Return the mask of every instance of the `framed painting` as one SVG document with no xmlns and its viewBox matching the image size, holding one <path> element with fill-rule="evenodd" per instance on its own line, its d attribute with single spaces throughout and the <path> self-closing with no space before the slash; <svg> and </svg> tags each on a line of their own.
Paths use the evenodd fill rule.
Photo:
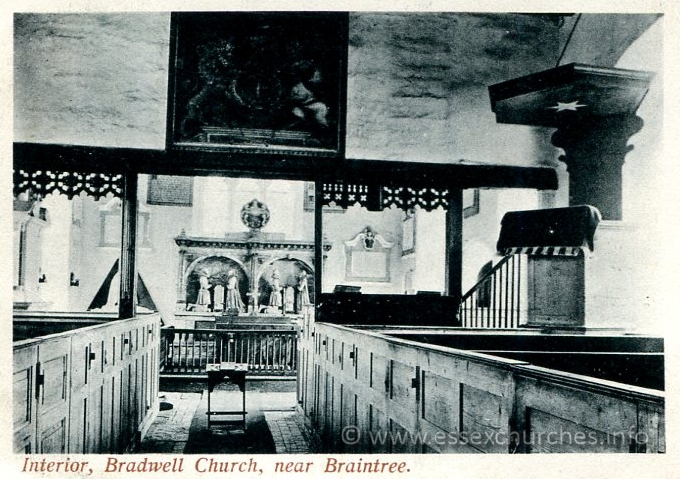
<svg viewBox="0 0 680 479">
<path fill-rule="evenodd" d="M 149 175 L 148 179 L 147 196 L 147 204 L 152 205 L 193 207 L 193 177 L 187 176 Z"/>
<path fill-rule="evenodd" d="M 172 24 L 168 132 L 169 149 L 219 149 L 249 153 L 342 157 L 344 147 L 344 132 L 348 13 L 339 12 L 178 12 L 172 14 Z"/>
</svg>

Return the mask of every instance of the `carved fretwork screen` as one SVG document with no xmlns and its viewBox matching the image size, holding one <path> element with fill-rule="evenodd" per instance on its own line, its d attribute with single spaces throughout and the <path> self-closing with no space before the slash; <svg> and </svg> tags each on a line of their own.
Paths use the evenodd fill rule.
<svg viewBox="0 0 680 479">
<path fill-rule="evenodd" d="M 83 193 L 96 199 L 100 199 L 109 195 L 121 197 L 123 189 L 123 178 L 122 174 L 89 173 L 49 170 L 35 170 L 15 169 L 13 173 L 13 187 L 15 196 L 28 192 L 43 197 L 51 193 L 61 193 L 70 199 Z"/>
<path fill-rule="evenodd" d="M 324 206 L 332 206 L 344 208 L 356 205 L 365 207 L 368 211 L 379 211 L 386 208 L 395 207 L 404 211 L 417 207 L 427 211 L 432 211 L 439 208 L 448 209 L 449 203 L 449 189 L 425 187 L 391 186 L 382 186 L 353 184 L 337 182 L 333 183 L 324 183 L 322 200 Z"/>
</svg>

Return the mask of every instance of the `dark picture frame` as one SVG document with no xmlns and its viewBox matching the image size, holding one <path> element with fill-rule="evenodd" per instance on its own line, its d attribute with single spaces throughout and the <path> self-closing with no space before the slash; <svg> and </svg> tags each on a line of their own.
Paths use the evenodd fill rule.
<svg viewBox="0 0 680 479">
<path fill-rule="evenodd" d="M 193 207 L 193 185 L 194 181 L 193 177 L 189 176 L 153 175 L 148 175 L 147 199 L 146 203 L 149 205 Z"/>
<path fill-rule="evenodd" d="M 171 18 L 171 39 L 167 146 L 171 149 L 205 149 L 256 154 L 273 154 L 324 157 L 344 157 L 344 132 L 346 87 L 348 14 L 344 12 L 174 12 Z"/>
</svg>

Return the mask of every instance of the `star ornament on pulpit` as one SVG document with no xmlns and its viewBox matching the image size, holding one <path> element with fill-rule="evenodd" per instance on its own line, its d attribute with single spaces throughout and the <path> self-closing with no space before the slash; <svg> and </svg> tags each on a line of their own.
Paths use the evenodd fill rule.
<svg viewBox="0 0 680 479">
<path fill-rule="evenodd" d="M 557 105 L 548 107 L 548 109 L 553 109 L 557 112 L 568 111 L 575 111 L 579 108 L 587 106 L 583 104 L 579 104 L 578 100 L 571 102 L 567 103 L 557 101 Z"/>
</svg>

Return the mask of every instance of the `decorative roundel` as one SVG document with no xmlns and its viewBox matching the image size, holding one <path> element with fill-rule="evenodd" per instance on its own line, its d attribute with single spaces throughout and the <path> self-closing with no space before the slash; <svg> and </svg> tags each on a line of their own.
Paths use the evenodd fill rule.
<svg viewBox="0 0 680 479">
<path fill-rule="evenodd" d="M 266 204 L 256 199 L 255 198 L 241 208 L 241 218 L 243 223 L 252 230 L 259 230 L 267 224 L 270 218 L 270 212 Z"/>
</svg>

